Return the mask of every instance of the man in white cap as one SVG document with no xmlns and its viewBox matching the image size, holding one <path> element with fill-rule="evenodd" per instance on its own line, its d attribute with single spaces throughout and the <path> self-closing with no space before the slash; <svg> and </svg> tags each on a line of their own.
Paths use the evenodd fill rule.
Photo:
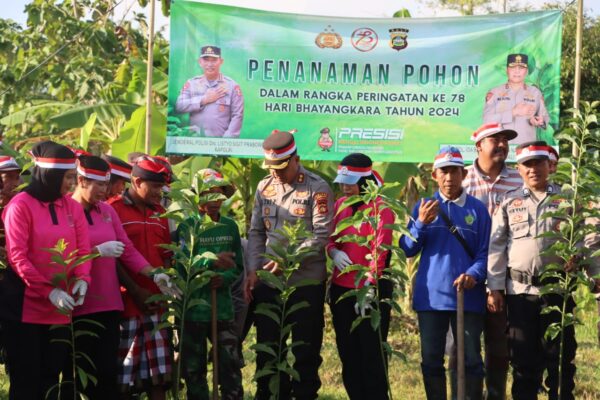
<svg viewBox="0 0 600 400">
<path fill-rule="evenodd" d="M 446 400 L 446 381 L 444 363 L 444 352 L 448 327 L 456 334 L 457 291 L 464 291 L 465 356 L 466 392 L 467 399 L 481 399 L 484 371 L 481 356 L 480 336 L 483 329 L 486 297 L 485 285 L 490 227 L 490 218 L 483 204 L 464 190 L 461 185 L 466 175 L 462 155 L 456 147 L 443 146 L 434 160 L 432 177 L 436 180 L 439 190 L 429 199 L 423 199 L 415 206 L 408 227 L 412 237 L 402 236 L 399 244 L 408 258 L 421 254 L 416 278 L 413 300 L 413 308 L 418 314 L 422 358 L 421 367 L 427 400 Z"/>
<path fill-rule="evenodd" d="M 516 399 L 529 400 L 536 399 L 545 366 L 549 372 L 545 382 L 549 392 L 549 399 L 572 400 L 573 396 L 575 368 L 574 361 L 577 347 L 573 325 L 566 326 L 563 332 L 562 356 L 559 352 L 559 338 L 548 340 L 544 336 L 549 325 L 560 321 L 560 313 L 547 307 L 562 306 L 563 300 L 560 294 L 551 293 L 542 294 L 540 290 L 545 283 L 541 278 L 546 266 L 552 263 L 563 263 L 560 258 L 543 254 L 542 250 L 547 249 L 555 239 L 542 235 L 558 228 L 561 220 L 547 214 L 559 210 L 560 200 L 553 199 L 552 195 L 560 192 L 560 188 L 549 181 L 549 158 L 546 141 L 522 143 L 517 147 L 516 154 L 518 169 L 524 181 L 523 186 L 507 193 L 493 215 L 489 250 L 487 287 L 491 292 L 488 307 L 491 311 L 507 309 L 509 354 L 513 372 L 512 396 Z M 562 357 L 562 375 L 561 394 L 558 393 L 558 365 Z M 575 304 L 570 296 L 565 312 L 572 314 Z"/>
<path fill-rule="evenodd" d="M 468 173 L 462 184 L 467 193 L 475 197 L 486 205 L 491 217 L 506 192 L 522 186 L 522 180 L 517 170 L 506 165 L 509 149 L 509 142 L 517 137 L 517 132 L 511 129 L 504 129 L 500 123 L 489 123 L 483 125 L 472 134 L 471 139 L 475 144 L 478 156 L 472 165 L 466 168 Z M 509 364 L 506 331 L 506 310 L 502 309 L 492 312 L 488 309 L 486 313 L 484 332 L 486 384 L 487 400 L 506 400 L 506 381 Z"/>
</svg>

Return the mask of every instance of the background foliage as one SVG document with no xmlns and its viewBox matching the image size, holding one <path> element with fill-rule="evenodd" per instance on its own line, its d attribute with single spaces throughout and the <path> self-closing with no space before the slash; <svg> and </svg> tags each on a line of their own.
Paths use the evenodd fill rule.
<svg viewBox="0 0 600 400">
<path fill-rule="evenodd" d="M 46 138 L 87 148 L 96 153 L 110 151 L 123 159 L 129 152 L 143 150 L 141 134 L 144 130 L 147 30 L 147 22 L 142 14 L 134 14 L 123 20 L 115 20 L 111 13 L 116 0 L 79 0 L 75 1 L 33 0 L 26 8 L 27 24 L 23 27 L 10 20 L 0 18 L 0 131 L 4 142 L 17 149 L 25 149 L 33 142 Z M 219 167 L 240 189 L 225 205 L 227 212 L 235 216 L 244 234 L 248 224 L 256 184 L 265 174 L 257 160 L 216 157 L 195 157 L 183 161 L 174 168 L 184 180 L 200 168 Z M 597 367 L 600 362 L 600 352 L 597 347 L 595 301 L 586 290 L 580 289 L 577 293 L 578 314 L 586 325 L 577 327 L 578 349 L 577 399 L 600 399 L 600 372 Z M 419 355 L 415 321 L 410 312 L 393 317 L 390 340 L 391 348 L 401 348 L 407 356 L 407 363 L 394 359 L 389 367 L 393 393 L 402 393 L 401 398 L 424 398 L 418 367 Z M 166 103 L 169 43 L 159 32 L 155 38 L 153 71 L 153 154 L 162 152 L 166 123 Z M 582 68 L 581 99 L 600 99 L 600 20 L 585 13 Z M 431 190 L 428 165 L 400 164 L 387 163 L 374 166 L 388 182 L 402 182 L 395 194 L 411 209 L 418 196 Z M 572 106 L 576 11 L 573 1 L 564 9 L 564 19 L 561 67 L 561 114 Z M 322 399 L 345 399 L 331 322 L 328 316 L 323 351 L 324 364 L 321 370 L 323 380 Z M 465 14 L 491 11 L 492 1 L 470 0 L 440 0 L 430 2 L 440 7 L 453 7 Z M 305 162 L 306 167 L 330 179 L 335 173 L 335 162 Z M 254 354 L 246 349 L 245 389 L 248 394 L 253 390 L 252 382 Z M 403 269 L 409 278 L 415 273 L 416 261 L 394 265 Z M 7 390 L 7 379 L 0 375 L 0 399 Z M 411 292 L 408 287 L 400 289 L 408 306 Z M 161 0 L 163 13 L 167 16 L 170 0 Z M 394 16 L 411 17 L 407 9 L 401 9 Z M 565 7 L 565 3 L 548 3 L 545 7 Z M 505 1 L 508 10 L 515 11 L 514 2 Z M 139 0 L 141 6 L 147 6 L 148 0 Z M 563 150 L 569 151 L 568 146 L 563 143 Z"/>
</svg>

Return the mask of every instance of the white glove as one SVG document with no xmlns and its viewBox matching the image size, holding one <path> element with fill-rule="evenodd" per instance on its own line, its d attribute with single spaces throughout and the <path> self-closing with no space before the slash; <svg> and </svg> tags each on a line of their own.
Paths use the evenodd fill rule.
<svg viewBox="0 0 600 400">
<path fill-rule="evenodd" d="M 87 282 L 83 280 L 77 280 L 73 286 L 72 291 L 72 297 L 77 299 L 76 303 L 75 301 L 75 306 L 79 306 L 83 304 L 84 303 L 84 299 L 87 292 L 88 286 Z"/>
<path fill-rule="evenodd" d="M 330 250 L 330 255 L 333 261 L 335 267 L 341 272 L 348 266 L 354 263 L 352 261 L 349 257 L 347 253 L 341 250 L 337 249 L 333 248 L 335 249 Z"/>
<path fill-rule="evenodd" d="M 171 282 L 170 278 L 167 274 L 163 273 L 158 273 L 153 276 L 153 280 L 156 284 L 161 292 L 162 293 L 169 296 L 173 296 L 179 299 L 182 293 L 180 289 L 175 285 Z"/>
<path fill-rule="evenodd" d="M 370 287 L 365 295 L 364 300 L 361 305 L 358 301 L 357 301 L 354 306 L 356 314 L 362 316 L 360 317 L 365 317 L 366 314 L 368 310 L 372 309 L 372 303 L 374 299 L 375 295 L 374 287 Z"/>
<path fill-rule="evenodd" d="M 96 246 L 98 252 L 101 257 L 120 257 L 124 250 L 125 246 L 122 242 L 118 241 L 107 241 Z"/>
<path fill-rule="evenodd" d="M 75 305 L 75 301 L 68 293 L 63 290 L 58 288 L 54 288 L 50 293 L 48 297 L 52 304 L 57 308 L 62 311 L 72 311 Z"/>
</svg>

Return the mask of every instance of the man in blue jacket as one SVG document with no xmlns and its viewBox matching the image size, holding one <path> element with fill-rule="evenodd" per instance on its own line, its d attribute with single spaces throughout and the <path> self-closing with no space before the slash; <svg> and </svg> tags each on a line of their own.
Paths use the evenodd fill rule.
<svg viewBox="0 0 600 400">
<path fill-rule="evenodd" d="M 462 189 L 462 182 L 467 174 L 460 151 L 455 147 L 443 146 L 435 158 L 432 176 L 440 187 L 431 199 L 422 199 L 415 207 L 408 228 L 413 238 L 403 236 L 400 240 L 400 245 L 409 258 L 421 253 L 414 291 L 413 306 L 418 315 L 422 361 L 421 365 L 427 400 L 446 400 L 446 383 L 444 363 L 444 354 L 447 330 L 450 325 L 456 338 L 457 290 L 465 290 L 464 298 L 466 389 L 467 400 L 481 399 L 484 374 L 480 338 L 483 329 L 486 300 L 485 285 L 491 221 L 485 205 Z"/>
</svg>

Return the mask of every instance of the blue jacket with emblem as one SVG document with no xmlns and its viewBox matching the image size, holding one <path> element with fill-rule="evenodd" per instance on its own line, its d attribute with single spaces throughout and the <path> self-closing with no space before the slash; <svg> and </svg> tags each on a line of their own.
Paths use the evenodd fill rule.
<svg viewBox="0 0 600 400">
<path fill-rule="evenodd" d="M 491 220 L 485 205 L 474 197 L 463 192 L 458 200 L 452 201 L 444 199 L 437 191 L 433 198 L 440 202 L 440 211 L 446 214 L 466 241 L 475 257 L 472 259 L 459 241 L 450 231 L 444 220 L 440 215 L 430 224 L 423 224 L 418 219 L 420 201 L 415 207 L 408 228 L 415 241 L 407 236 L 401 236 L 399 244 L 409 258 L 415 256 L 420 252 L 421 256 L 416 278 L 413 299 L 413 307 L 415 311 L 451 311 L 457 309 L 457 300 L 456 289 L 453 285 L 454 280 L 464 272 L 477 280 L 476 287 L 465 291 L 464 304 L 465 311 L 480 313 L 485 313 L 486 300 L 485 285 L 487 267 L 488 249 L 491 225 Z"/>
</svg>

